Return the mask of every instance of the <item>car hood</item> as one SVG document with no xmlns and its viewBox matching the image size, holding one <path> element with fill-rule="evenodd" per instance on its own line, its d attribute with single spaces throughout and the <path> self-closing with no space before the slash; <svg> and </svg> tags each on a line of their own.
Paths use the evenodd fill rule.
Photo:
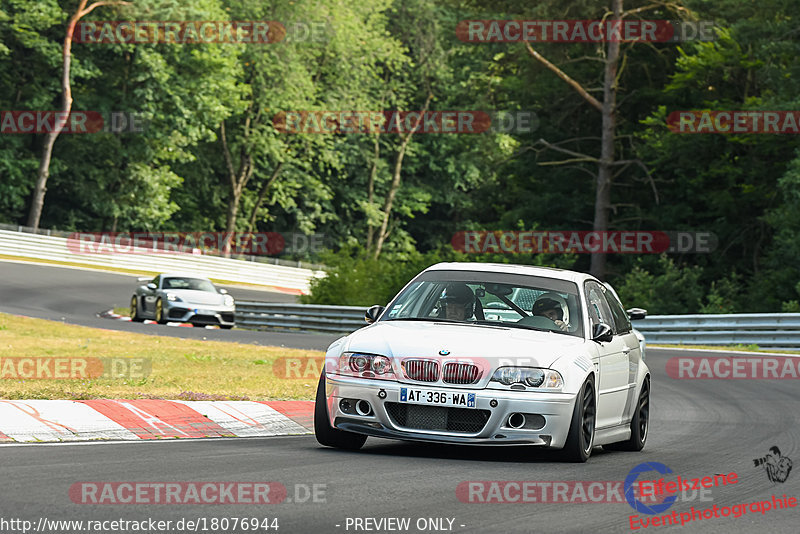
<svg viewBox="0 0 800 534">
<path fill-rule="evenodd" d="M 573 352 L 585 343 L 582 338 L 557 333 L 489 326 L 415 321 L 381 321 L 350 334 L 345 350 L 381 354 L 398 359 L 413 357 L 436 359 L 471 359 L 484 361 L 491 367 L 502 365 L 513 365 L 515 361 L 520 365 L 547 368 L 569 351 Z M 448 352 L 440 356 L 440 351 Z"/>
<path fill-rule="evenodd" d="M 171 289 L 163 291 L 165 294 L 169 293 L 174 294 L 187 304 L 210 305 L 220 306 L 224 304 L 224 295 L 207 291 L 187 290 L 178 290 Z"/>
</svg>

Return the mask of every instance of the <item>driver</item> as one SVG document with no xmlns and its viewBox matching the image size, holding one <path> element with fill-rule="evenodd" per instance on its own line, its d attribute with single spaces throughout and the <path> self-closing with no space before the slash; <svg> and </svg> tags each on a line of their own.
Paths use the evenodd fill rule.
<svg viewBox="0 0 800 534">
<path fill-rule="evenodd" d="M 563 320 L 564 318 L 564 311 L 562 305 L 557 301 L 548 297 L 540 297 L 534 304 L 532 308 L 532 314 L 536 316 L 546 317 L 552 321 L 563 331 L 569 330 L 569 324 Z"/>
<path fill-rule="evenodd" d="M 463 321 L 472 317 L 474 313 L 475 305 L 475 296 L 472 290 L 464 283 L 452 283 L 447 284 L 439 300 L 440 311 L 439 316 L 446 319 Z"/>
</svg>

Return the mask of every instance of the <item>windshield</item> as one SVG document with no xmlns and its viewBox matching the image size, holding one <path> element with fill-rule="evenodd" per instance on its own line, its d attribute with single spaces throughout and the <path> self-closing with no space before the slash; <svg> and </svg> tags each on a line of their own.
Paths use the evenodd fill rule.
<svg viewBox="0 0 800 534">
<path fill-rule="evenodd" d="M 583 336 L 583 332 L 577 284 L 562 280 L 530 276 L 464 271 L 431 271 L 422 275 L 407 287 L 390 305 L 382 320 L 422 320 L 542 330 L 574 336 Z"/>
<path fill-rule="evenodd" d="M 216 292 L 215 288 L 209 280 L 197 278 L 173 277 L 164 279 L 163 289 L 190 290 L 212 292 Z"/>
</svg>

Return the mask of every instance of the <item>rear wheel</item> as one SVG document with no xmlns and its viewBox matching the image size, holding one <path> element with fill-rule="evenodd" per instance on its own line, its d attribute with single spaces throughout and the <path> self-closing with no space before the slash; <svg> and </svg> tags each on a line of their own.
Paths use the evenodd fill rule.
<svg viewBox="0 0 800 534">
<path fill-rule="evenodd" d="M 367 436 L 337 429 L 332 427 L 329 422 L 325 390 L 325 374 L 323 373 L 319 382 L 316 397 L 314 416 L 314 428 L 316 439 L 321 445 L 338 448 L 354 450 L 360 449 L 365 443 Z"/>
<path fill-rule="evenodd" d="M 130 317 L 133 322 L 141 322 L 144 320 L 140 315 L 138 311 L 138 300 L 136 296 L 132 296 L 131 300 L 130 309 Z"/>
<path fill-rule="evenodd" d="M 167 321 L 163 318 L 163 307 L 162 300 L 159 298 L 156 303 L 155 315 L 155 319 L 158 324 L 166 324 Z"/>
<path fill-rule="evenodd" d="M 585 381 L 576 399 L 569 432 L 562 454 L 563 459 L 572 462 L 586 462 L 591 454 L 595 431 L 595 422 L 596 408 L 594 382 L 592 376 Z"/>
<path fill-rule="evenodd" d="M 223 329 L 232 329 L 234 325 L 220 325 L 220 328 Z"/>
<path fill-rule="evenodd" d="M 639 451 L 643 449 L 646 441 L 649 428 L 649 406 L 650 384 L 649 376 L 644 380 L 634 416 L 631 422 L 631 438 L 625 441 L 610 444 L 602 446 L 607 450 L 632 451 Z"/>
</svg>

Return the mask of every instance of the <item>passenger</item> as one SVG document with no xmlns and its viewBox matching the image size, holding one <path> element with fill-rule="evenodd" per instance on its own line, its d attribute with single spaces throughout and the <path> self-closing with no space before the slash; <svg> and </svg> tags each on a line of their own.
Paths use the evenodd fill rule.
<svg viewBox="0 0 800 534">
<path fill-rule="evenodd" d="M 440 308 L 439 317 L 444 319 L 463 321 L 473 317 L 475 309 L 475 296 L 472 290 L 464 283 L 450 283 L 445 288 L 439 300 L 439 306 Z"/>
<path fill-rule="evenodd" d="M 545 317 L 553 321 L 562 331 L 566 331 L 571 327 L 568 323 L 564 321 L 564 311 L 562 305 L 555 300 L 547 297 L 544 297 L 537 300 L 532 307 L 532 315 L 537 316 Z"/>
</svg>

